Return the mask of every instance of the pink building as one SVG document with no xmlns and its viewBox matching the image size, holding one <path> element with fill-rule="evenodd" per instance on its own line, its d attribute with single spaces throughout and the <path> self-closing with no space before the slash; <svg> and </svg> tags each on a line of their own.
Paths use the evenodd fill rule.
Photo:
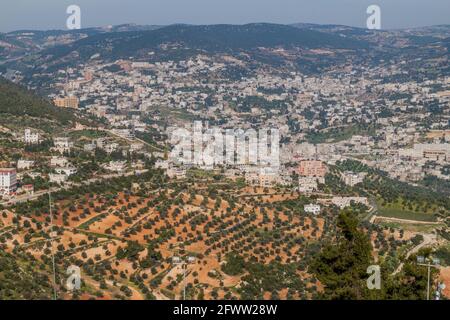
<svg viewBox="0 0 450 320">
<path fill-rule="evenodd" d="M 306 160 L 300 162 L 298 170 L 298 174 L 301 176 L 312 177 L 323 177 L 326 175 L 327 171 L 327 167 L 322 161 L 314 160 Z"/>
</svg>

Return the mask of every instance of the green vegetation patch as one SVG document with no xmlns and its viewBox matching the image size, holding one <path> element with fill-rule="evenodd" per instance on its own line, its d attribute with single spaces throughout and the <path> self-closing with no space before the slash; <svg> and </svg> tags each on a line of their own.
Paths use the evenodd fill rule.
<svg viewBox="0 0 450 320">
<path fill-rule="evenodd" d="M 417 212 L 401 208 L 399 205 L 396 204 L 385 207 L 380 206 L 378 211 L 378 215 L 386 217 L 390 217 L 394 218 L 410 220 L 425 221 L 433 222 L 436 221 L 435 216 L 429 213 Z"/>
<path fill-rule="evenodd" d="M 337 142 L 346 140 L 350 139 L 354 135 L 360 135 L 375 136 L 376 132 L 376 126 L 353 125 L 355 126 L 350 126 L 330 129 L 326 131 L 312 133 L 307 136 L 307 142 L 315 144 L 329 142 Z"/>
<path fill-rule="evenodd" d="M 23 88 L 4 79 L 0 79 L 0 114 L 5 113 L 17 116 L 27 115 L 32 117 L 43 118 L 56 121 L 63 124 L 67 124 L 76 120 L 76 118 L 70 110 L 55 107 L 48 101 L 37 96 Z"/>
</svg>

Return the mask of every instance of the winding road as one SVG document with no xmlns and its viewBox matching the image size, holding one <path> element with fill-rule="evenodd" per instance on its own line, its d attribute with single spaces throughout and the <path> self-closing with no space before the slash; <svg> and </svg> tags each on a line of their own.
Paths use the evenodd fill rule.
<svg viewBox="0 0 450 320">
<path fill-rule="evenodd" d="M 432 234 L 421 234 L 423 237 L 423 241 L 419 244 L 410 249 L 407 253 L 404 259 L 405 260 L 406 260 L 413 254 L 417 253 L 420 249 L 425 247 L 431 245 L 437 241 L 436 235 Z M 392 274 L 393 275 L 399 273 L 402 269 L 404 265 L 403 261 Z"/>
</svg>

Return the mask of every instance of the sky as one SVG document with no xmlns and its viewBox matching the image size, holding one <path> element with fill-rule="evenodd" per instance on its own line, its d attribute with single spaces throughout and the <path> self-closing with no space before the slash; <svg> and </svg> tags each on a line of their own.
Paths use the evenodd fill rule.
<svg viewBox="0 0 450 320">
<path fill-rule="evenodd" d="M 381 29 L 405 28 L 444 24 L 450 24 L 450 0 L 0 0 L 0 32 L 5 32 L 24 29 L 46 30 L 51 29 L 65 29 L 68 16 L 65 9 L 70 5 L 74 4 L 79 6 L 81 10 L 81 27 L 103 26 L 130 23 L 156 25 L 165 25 L 177 23 L 200 24 L 217 24 L 221 23 L 240 24 L 256 22 L 268 22 L 285 24 L 302 22 L 307 23 L 330 24 L 340 24 L 361 27 L 365 27 L 368 16 L 366 10 L 369 5 L 376 4 L 381 8 Z"/>
</svg>

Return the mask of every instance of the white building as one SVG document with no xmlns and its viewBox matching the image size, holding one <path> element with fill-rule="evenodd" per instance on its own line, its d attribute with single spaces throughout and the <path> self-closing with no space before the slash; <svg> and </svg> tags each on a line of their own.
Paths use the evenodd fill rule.
<svg viewBox="0 0 450 320">
<path fill-rule="evenodd" d="M 130 146 L 130 152 L 135 152 L 143 149 L 144 145 L 141 143 L 132 143 Z"/>
<path fill-rule="evenodd" d="M 11 168 L 7 168 L 5 169 L 0 169 L 0 194 L 6 195 L 10 194 L 16 190 L 17 186 L 16 170 Z"/>
<path fill-rule="evenodd" d="M 62 184 L 63 183 L 67 180 L 68 176 L 64 174 L 51 174 L 53 173 L 49 174 L 49 178 L 50 182 L 54 183 L 58 183 Z"/>
<path fill-rule="evenodd" d="M 254 168 L 249 168 L 245 173 L 245 179 L 248 184 L 255 186 L 266 187 L 270 187 L 280 182 L 280 176 L 279 172 L 276 168 L 266 167 L 256 167 Z"/>
<path fill-rule="evenodd" d="M 166 170 L 166 174 L 171 178 L 173 178 L 182 179 L 186 177 L 186 170 L 185 168 L 177 167 L 170 167 Z"/>
<path fill-rule="evenodd" d="M 124 172 L 126 168 L 126 161 L 110 161 L 108 164 L 104 165 L 104 168 L 110 171 L 112 171 L 120 173 Z"/>
<path fill-rule="evenodd" d="M 37 144 L 40 142 L 40 138 L 39 133 L 32 132 L 31 129 L 25 129 L 24 136 L 23 140 L 24 140 L 25 143 L 30 144 Z"/>
<path fill-rule="evenodd" d="M 59 167 L 61 168 L 56 168 L 55 171 L 59 174 L 64 174 L 68 177 L 77 173 L 77 169 L 74 167 Z"/>
<path fill-rule="evenodd" d="M 318 188 L 317 178 L 313 177 L 304 177 L 300 176 L 298 179 L 298 188 L 299 192 L 308 193 L 310 193 L 317 190 Z"/>
<path fill-rule="evenodd" d="M 363 204 L 367 206 L 369 205 L 366 197 L 333 197 L 331 201 L 332 203 L 342 209 L 351 205 L 352 201 L 353 202 L 356 204 Z"/>
<path fill-rule="evenodd" d="M 34 166 L 34 161 L 30 160 L 19 159 L 17 163 L 17 169 L 20 170 L 27 170 Z"/>
<path fill-rule="evenodd" d="M 130 129 L 113 129 L 112 132 L 117 135 L 123 138 L 129 139 L 133 139 L 134 137 L 134 135 Z"/>
<path fill-rule="evenodd" d="M 319 214 L 321 209 L 320 205 L 314 204 L 309 204 L 304 206 L 304 211 L 307 213 L 311 213 L 315 215 Z"/>
<path fill-rule="evenodd" d="M 117 143 L 108 143 L 110 144 L 105 144 L 102 149 L 109 154 L 117 150 L 119 146 Z"/>
<path fill-rule="evenodd" d="M 363 182 L 365 177 L 368 174 L 364 172 L 356 173 L 355 173 L 351 171 L 346 171 L 341 174 L 341 177 L 345 184 L 350 186 L 354 186 L 358 184 Z"/>
<path fill-rule="evenodd" d="M 440 143 L 437 143 L 433 144 L 415 144 L 414 147 L 415 153 L 419 154 L 420 155 L 424 158 L 433 160 L 438 161 L 450 161 L 450 144 L 446 143 L 438 144 Z"/>
<path fill-rule="evenodd" d="M 67 166 L 69 162 L 67 158 L 63 157 L 53 156 L 52 157 L 50 161 L 50 166 L 55 167 L 65 167 Z"/>
<path fill-rule="evenodd" d="M 70 141 L 69 138 L 65 137 L 58 137 L 54 139 L 54 145 L 55 147 L 53 149 L 61 153 L 67 152 L 71 151 L 70 150 L 73 146 L 73 142 Z"/>
<path fill-rule="evenodd" d="M 162 160 L 158 159 L 155 163 L 155 168 L 160 168 L 166 170 L 169 168 L 169 162 L 165 160 Z"/>
<path fill-rule="evenodd" d="M 432 144 L 414 144 L 414 148 L 410 149 L 399 149 L 399 157 L 410 157 L 414 159 L 429 159 L 437 161 L 450 161 L 450 144 L 446 143 L 436 143 Z"/>
<path fill-rule="evenodd" d="M 96 148 L 96 144 L 90 143 L 89 144 L 85 144 L 83 147 L 84 151 L 89 152 L 91 152 L 95 150 Z"/>
</svg>

